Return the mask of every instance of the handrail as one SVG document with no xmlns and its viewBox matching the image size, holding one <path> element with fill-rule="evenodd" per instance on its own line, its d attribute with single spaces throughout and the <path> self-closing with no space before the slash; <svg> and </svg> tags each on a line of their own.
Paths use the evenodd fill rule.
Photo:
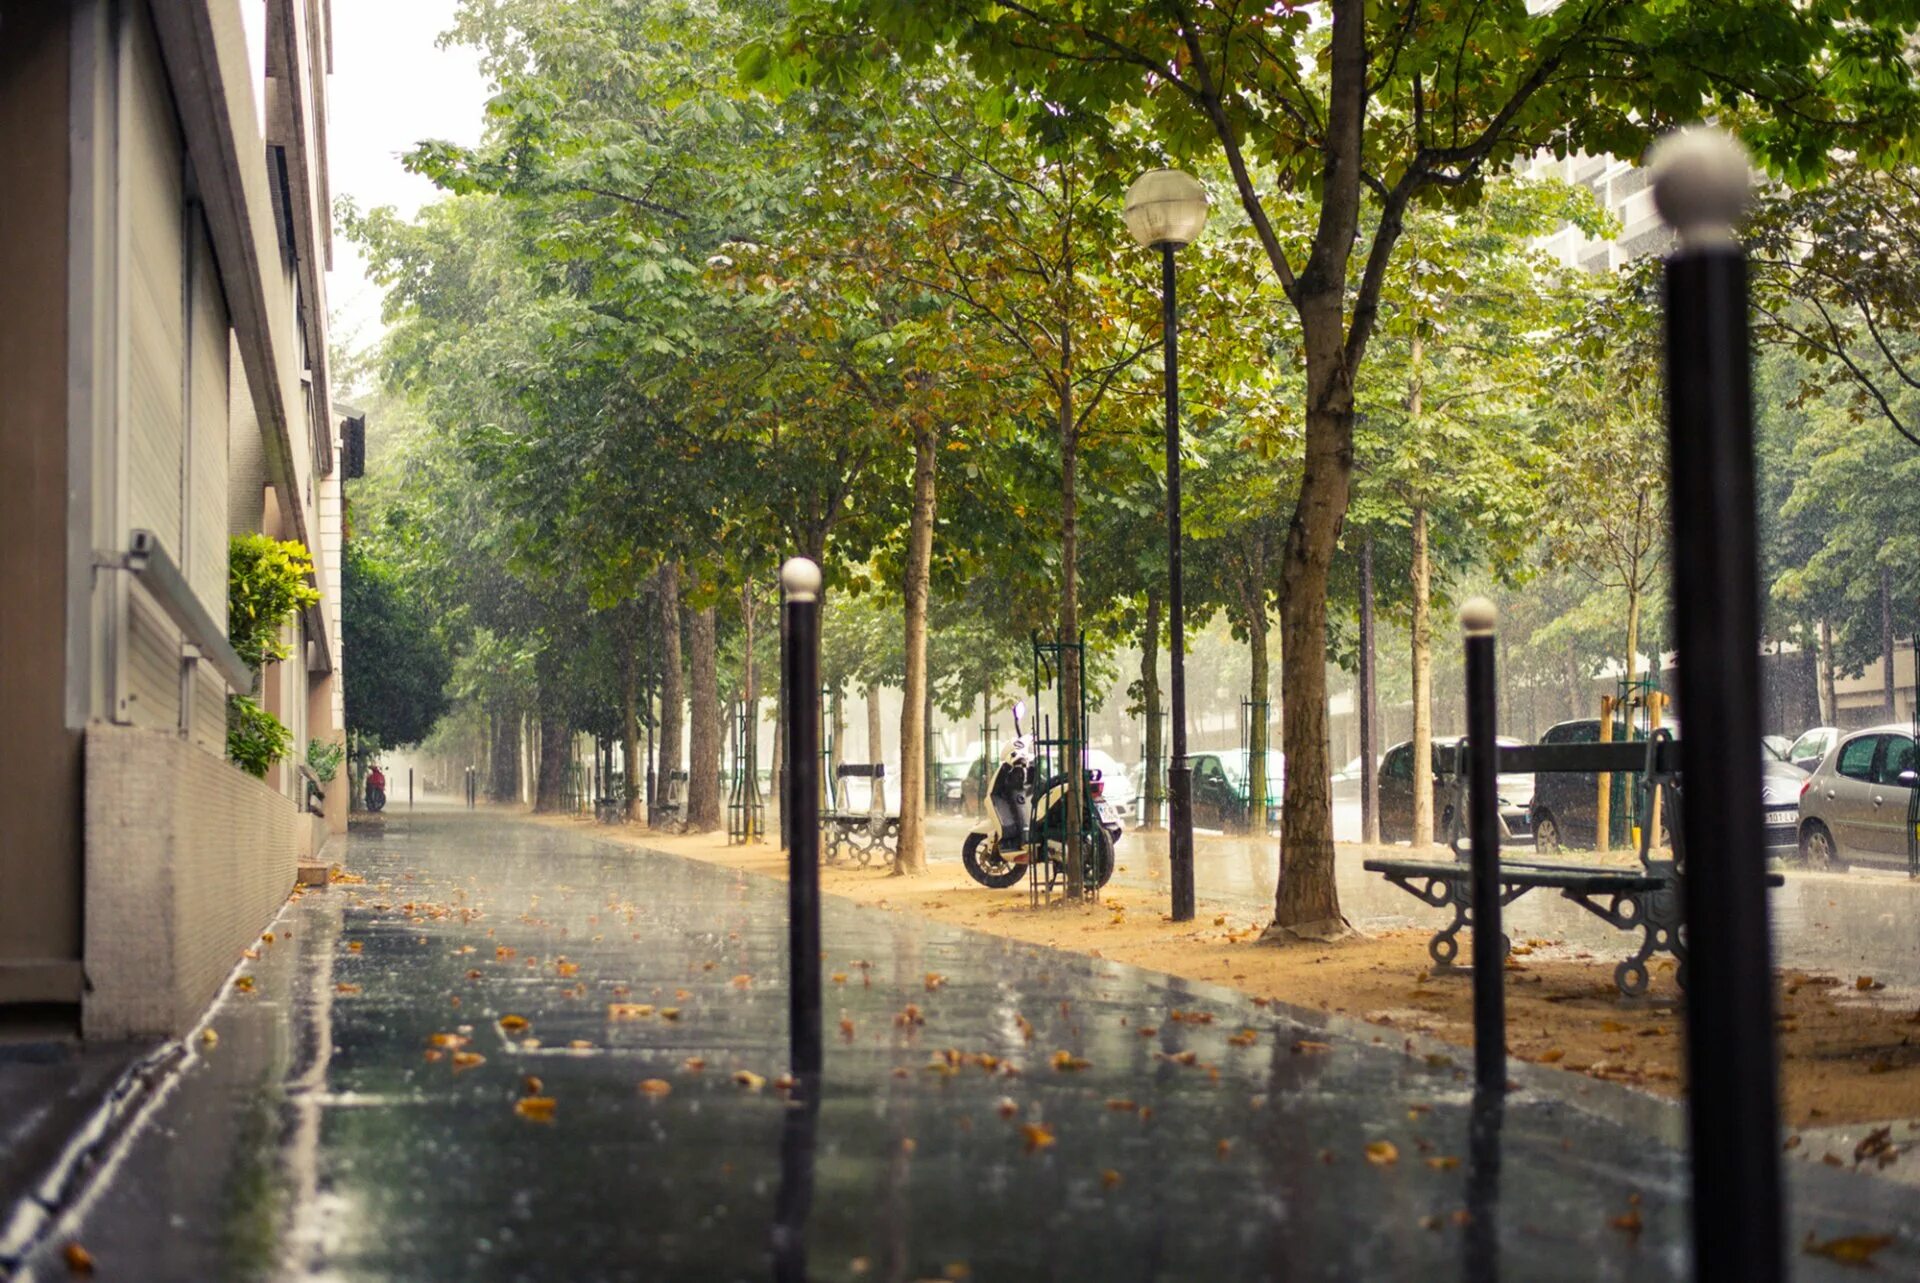
<svg viewBox="0 0 1920 1283">
<path fill-rule="evenodd" d="M 241 693 L 251 692 L 255 674 L 231 646 L 223 629 L 219 627 L 191 589 L 155 533 L 140 529 L 132 531 L 130 548 L 120 563 L 154 598 L 191 643 L 209 660 L 231 689 Z"/>
</svg>

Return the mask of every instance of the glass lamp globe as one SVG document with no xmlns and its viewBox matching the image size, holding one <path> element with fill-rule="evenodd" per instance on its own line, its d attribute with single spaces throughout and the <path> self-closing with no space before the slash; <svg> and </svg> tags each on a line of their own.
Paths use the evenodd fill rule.
<svg viewBox="0 0 1920 1283">
<path fill-rule="evenodd" d="M 1145 172 L 1129 188 L 1125 198 L 1124 217 L 1129 230 L 1139 244 L 1149 248 L 1169 244 L 1181 248 L 1198 239 L 1207 219 L 1209 202 L 1205 189 L 1196 178 L 1178 170 L 1163 168 Z"/>
</svg>

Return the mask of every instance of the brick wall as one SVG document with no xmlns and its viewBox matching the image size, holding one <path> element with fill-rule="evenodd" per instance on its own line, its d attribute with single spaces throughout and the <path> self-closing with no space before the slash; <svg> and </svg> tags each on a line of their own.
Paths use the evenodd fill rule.
<svg viewBox="0 0 1920 1283">
<path fill-rule="evenodd" d="M 296 855 L 306 835 L 293 802 L 264 784 L 169 732 L 96 724 L 86 734 L 85 965 L 90 988 L 83 1006 L 83 1027 L 89 1039 L 179 1035 L 193 1025 L 236 962 L 284 901 L 293 884 Z"/>
</svg>

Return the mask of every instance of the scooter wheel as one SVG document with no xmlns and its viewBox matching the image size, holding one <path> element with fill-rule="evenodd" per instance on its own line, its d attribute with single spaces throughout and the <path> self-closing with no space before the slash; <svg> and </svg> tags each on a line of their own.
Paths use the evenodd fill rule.
<svg viewBox="0 0 1920 1283">
<path fill-rule="evenodd" d="M 1111 836 L 1103 827 L 1095 831 L 1093 840 L 1085 849 L 1087 864 L 1086 873 L 1089 884 L 1096 890 L 1104 887 L 1112 877 L 1115 867 L 1115 846 Z"/>
<path fill-rule="evenodd" d="M 998 852 L 997 844 L 991 846 L 984 834 L 969 834 L 962 848 L 962 859 L 968 873 L 976 881 L 990 888 L 1003 889 L 1016 885 L 1026 873 L 1026 867 L 1005 861 Z"/>
</svg>

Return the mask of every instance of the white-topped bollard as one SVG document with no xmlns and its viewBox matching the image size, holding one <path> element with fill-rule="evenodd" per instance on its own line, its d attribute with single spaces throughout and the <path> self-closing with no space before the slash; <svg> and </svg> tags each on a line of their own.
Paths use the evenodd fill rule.
<svg viewBox="0 0 1920 1283">
<path fill-rule="evenodd" d="M 1734 233 L 1751 185 L 1751 166 L 1738 141 L 1718 130 L 1695 128 L 1669 135 L 1652 152 L 1654 202 L 1681 241 L 1664 269 L 1665 351 L 1668 390 L 1672 573 L 1680 710 L 1687 732 L 1678 745 L 1683 804 L 1675 855 L 1684 879 L 1686 947 L 1678 974 L 1686 989 L 1692 1199 L 1693 1247 L 1697 1279 L 1768 1283 L 1785 1278 L 1771 941 L 1767 909 L 1761 781 L 1751 762 L 1761 737 L 1760 608 L 1746 260 Z"/>
<path fill-rule="evenodd" d="M 806 1100 L 816 1098 L 823 1057 L 821 1011 L 819 852 L 819 741 L 820 725 L 819 632 L 822 573 L 816 562 L 796 556 L 783 563 L 780 574 L 785 614 L 783 673 L 786 695 L 786 724 L 782 808 L 789 835 L 790 1039 L 791 1066 Z"/>
</svg>

